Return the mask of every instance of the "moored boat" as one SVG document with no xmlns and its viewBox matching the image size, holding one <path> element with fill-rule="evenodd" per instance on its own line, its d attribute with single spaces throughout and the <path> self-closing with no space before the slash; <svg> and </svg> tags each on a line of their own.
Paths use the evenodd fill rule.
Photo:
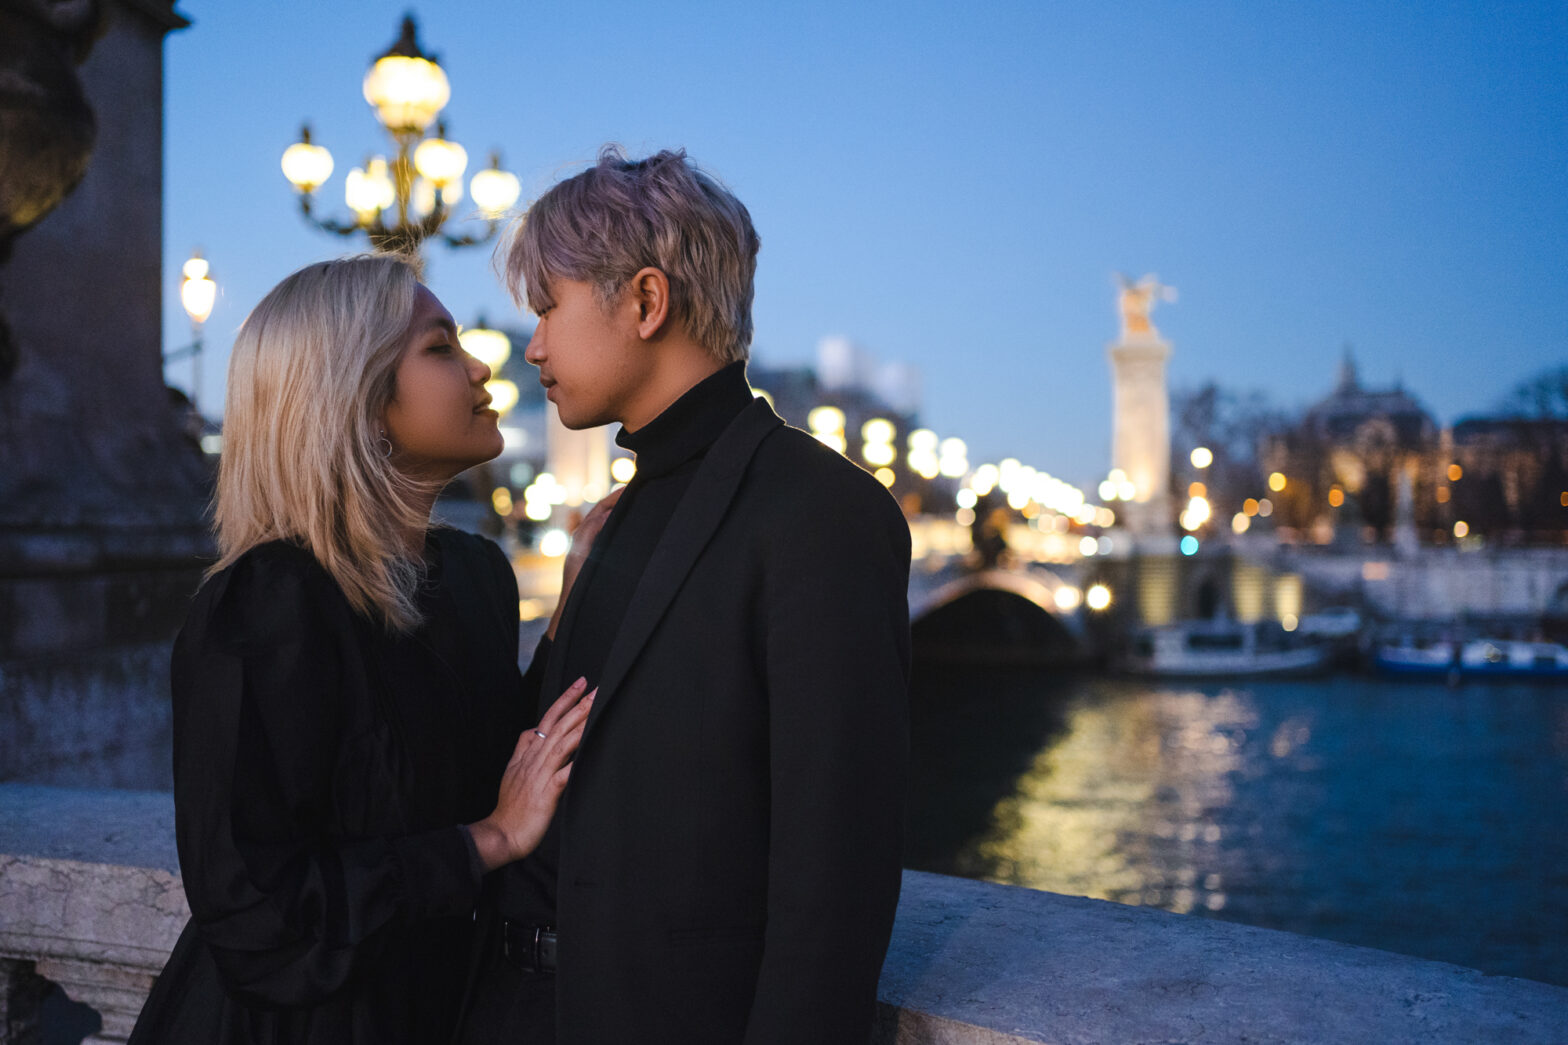
<svg viewBox="0 0 1568 1045">
<path fill-rule="evenodd" d="M 1457 644 L 1448 640 L 1419 641 L 1407 639 L 1401 641 L 1380 644 L 1373 650 L 1373 666 L 1382 673 L 1393 675 L 1446 676 L 1457 671 Z"/>
<path fill-rule="evenodd" d="M 1556 643 L 1490 638 L 1476 638 L 1461 642 L 1447 639 L 1420 642 L 1407 639 L 1379 644 L 1373 651 L 1373 663 L 1377 670 L 1387 675 L 1416 675 L 1458 679 L 1474 677 L 1527 679 L 1534 678 L 1559 679 L 1568 678 L 1568 647 Z"/>
<path fill-rule="evenodd" d="M 1123 662 L 1124 670 L 1137 675 L 1174 678 L 1229 677 L 1252 677 L 1313 674 L 1328 668 L 1331 652 L 1330 646 L 1291 635 L 1275 622 L 1244 623 L 1228 620 L 1186 622 L 1166 627 L 1147 629 L 1136 636 Z"/>
<path fill-rule="evenodd" d="M 1467 642 L 1460 648 L 1458 665 L 1461 676 L 1476 676 L 1522 678 L 1568 678 L 1568 647 L 1555 643 L 1535 641 L 1503 640 L 1481 638 Z"/>
</svg>

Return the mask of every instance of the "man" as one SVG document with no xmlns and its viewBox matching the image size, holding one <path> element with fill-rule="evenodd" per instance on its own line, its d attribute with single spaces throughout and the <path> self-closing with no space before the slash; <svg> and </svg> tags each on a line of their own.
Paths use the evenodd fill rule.
<svg viewBox="0 0 1568 1045">
<path fill-rule="evenodd" d="M 909 533 L 895 502 L 874 478 L 777 417 L 745 380 L 757 238 L 745 207 L 676 151 L 633 162 L 609 147 L 592 168 L 552 188 L 525 215 L 505 254 L 508 285 L 540 318 L 526 354 L 568 428 L 621 423 L 620 443 L 637 454 L 637 472 L 604 525 L 569 599 L 553 646 L 541 645 L 541 705 L 581 676 L 599 691 L 554 826 L 535 855 L 490 883 L 483 915 L 491 942 L 478 970 L 461 1039 L 468 1042 L 653 1043 L 865 1043 L 898 894 L 907 730 Z"/>
</svg>

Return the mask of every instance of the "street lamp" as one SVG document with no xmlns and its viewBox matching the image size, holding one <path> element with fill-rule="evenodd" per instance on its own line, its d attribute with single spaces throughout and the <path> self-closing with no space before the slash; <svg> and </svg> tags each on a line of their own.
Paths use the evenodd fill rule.
<svg viewBox="0 0 1568 1045">
<path fill-rule="evenodd" d="M 188 354 L 192 359 L 192 381 L 190 395 L 191 409 L 199 416 L 198 397 L 201 380 L 202 327 L 210 315 L 215 304 L 216 284 L 209 276 L 209 265 L 197 249 L 182 267 L 181 301 L 191 321 L 193 339 L 191 344 L 168 354 L 165 361 L 174 361 Z"/>
<path fill-rule="evenodd" d="M 284 151 L 281 169 L 298 192 L 302 214 L 317 228 L 346 237 L 363 233 L 378 252 L 417 253 L 423 241 L 437 235 L 452 248 L 484 243 L 496 234 L 507 211 L 516 203 L 520 189 L 516 176 L 500 168 L 499 154 L 491 153 L 489 167 L 474 174 L 468 188 L 478 216 L 487 223 L 483 234 L 455 236 L 443 230 L 463 196 L 462 177 L 468 162 L 467 150 L 447 138 L 446 127 L 436 119 L 451 96 L 447 75 L 435 59 L 420 50 L 414 18 L 410 14 L 403 19 L 399 39 L 374 61 L 363 82 L 363 93 L 396 146 L 395 157 L 372 156 L 363 167 L 354 167 L 345 178 L 345 201 L 355 217 L 351 223 L 315 215 L 314 192 L 330 178 L 334 165 L 330 152 L 312 141 L 308 125 L 303 128 L 301 140 Z M 435 134 L 426 135 L 433 123 Z"/>
<path fill-rule="evenodd" d="M 485 387 L 492 397 L 491 405 L 503 419 L 518 402 L 520 393 L 515 383 L 500 377 L 500 368 L 510 356 L 511 340 L 501 331 L 488 328 L 482 316 L 474 327 L 461 330 L 459 337 L 461 346 L 465 352 L 484 363 L 492 371 L 492 379 L 486 383 Z"/>
</svg>

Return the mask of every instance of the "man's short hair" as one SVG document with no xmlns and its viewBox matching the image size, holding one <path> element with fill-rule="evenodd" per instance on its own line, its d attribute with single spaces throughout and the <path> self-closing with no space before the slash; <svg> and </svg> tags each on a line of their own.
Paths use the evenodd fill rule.
<svg viewBox="0 0 1568 1045">
<path fill-rule="evenodd" d="M 539 314 L 551 307 L 550 280 L 562 278 L 591 283 L 602 306 L 609 307 L 639 269 L 657 267 L 670 280 L 670 319 L 683 323 L 689 335 L 723 363 L 747 359 L 753 331 L 751 312 L 759 239 L 746 208 L 723 185 L 688 161 L 684 150 L 661 151 L 643 160 L 629 160 L 618 144 L 603 147 L 594 166 L 554 186 L 516 220 L 502 249 L 505 282 L 514 299 Z"/>
</svg>

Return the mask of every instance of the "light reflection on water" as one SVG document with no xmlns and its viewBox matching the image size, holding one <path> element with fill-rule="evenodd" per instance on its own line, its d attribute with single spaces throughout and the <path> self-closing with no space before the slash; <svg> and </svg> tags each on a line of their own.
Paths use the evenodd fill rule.
<svg viewBox="0 0 1568 1045">
<path fill-rule="evenodd" d="M 991 828 L 958 854 L 961 873 L 1058 892 L 1160 907 L 1185 913 L 1200 904 L 1217 911 L 1225 906 L 1224 878 L 1216 853 L 1225 833 L 1215 815 L 1233 803 L 1230 774 L 1242 769 L 1241 749 L 1258 719 L 1247 695 L 1226 691 L 1211 697 L 1197 691 L 1160 691 L 1136 700 L 1129 694 L 1073 708 L 1064 737 L 1044 749 L 993 811 Z"/>
<path fill-rule="evenodd" d="M 1211 686 L 1164 685 L 1002 670 L 923 668 L 916 675 L 910 866 L 1299 932 L 1568 984 L 1568 696 L 1548 687 L 1411 685 L 1356 678 Z"/>
</svg>

